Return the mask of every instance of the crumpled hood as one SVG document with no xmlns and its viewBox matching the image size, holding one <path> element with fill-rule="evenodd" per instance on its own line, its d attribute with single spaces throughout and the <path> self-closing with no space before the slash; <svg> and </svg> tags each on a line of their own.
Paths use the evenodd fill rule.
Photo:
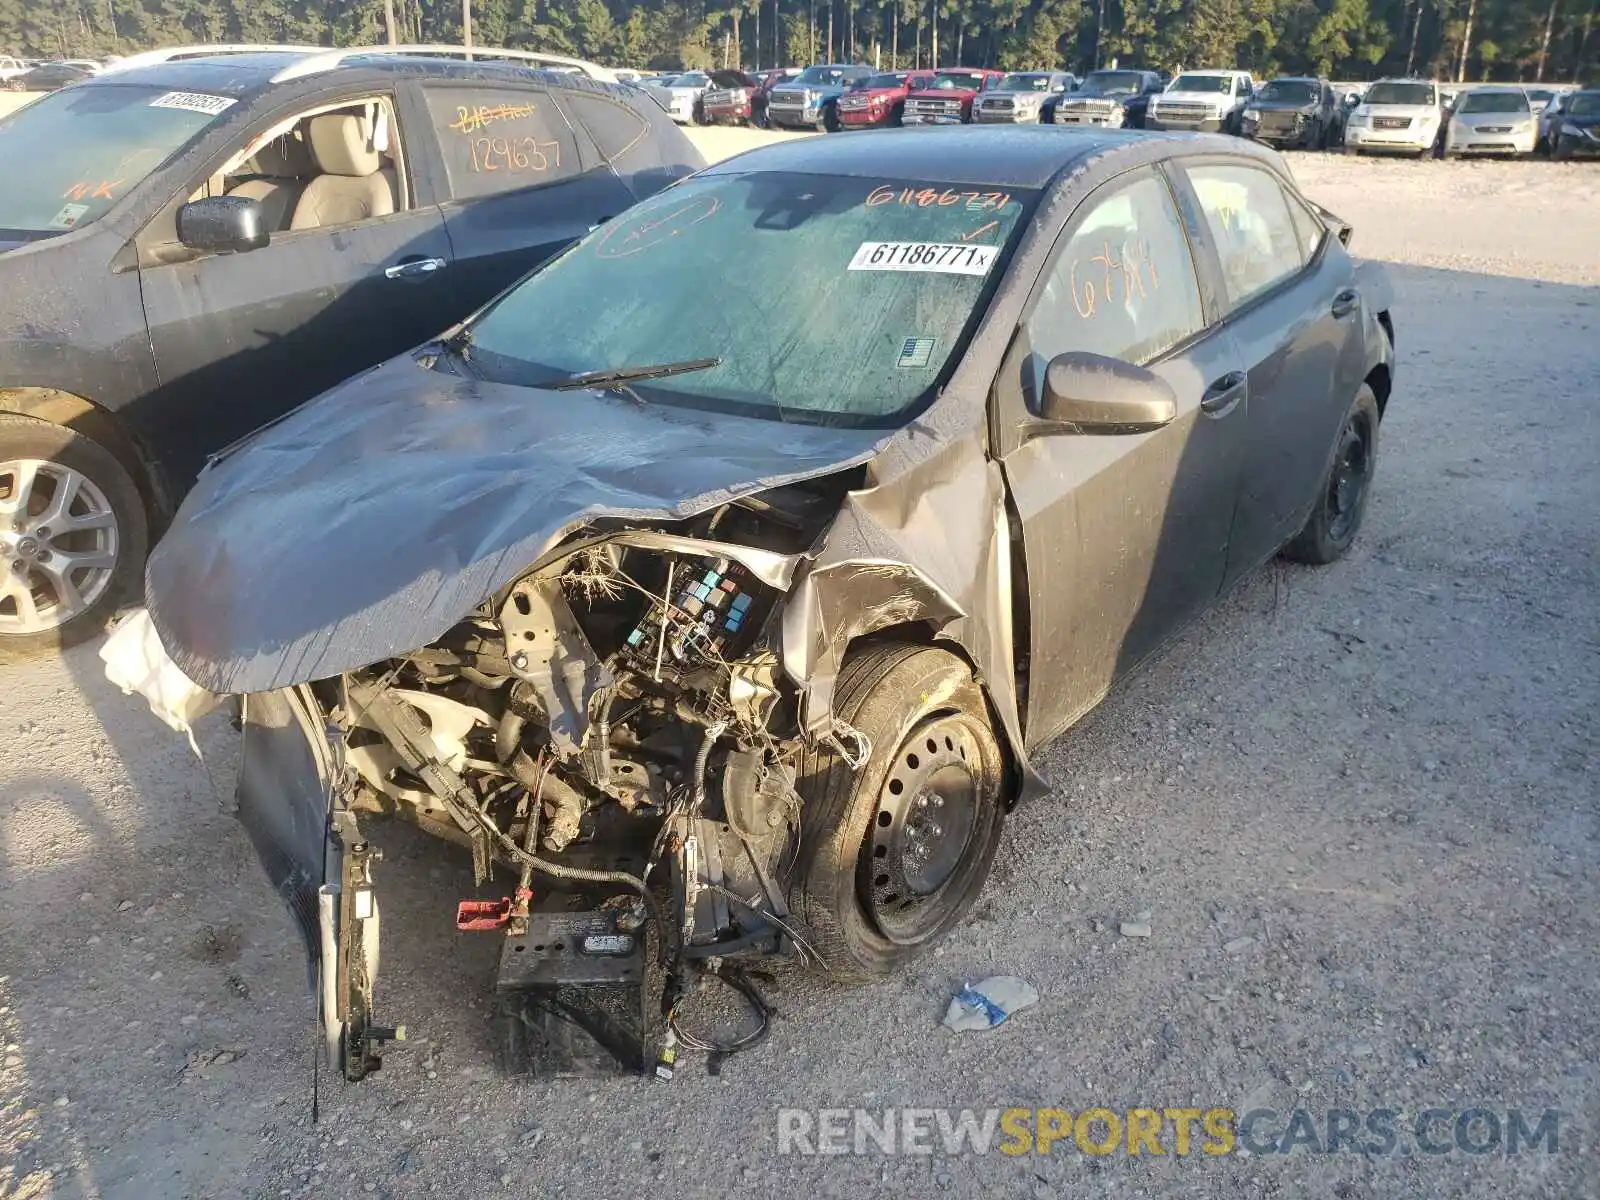
<svg viewBox="0 0 1600 1200">
<path fill-rule="evenodd" d="M 521 573 L 565 535 L 595 517 L 680 520 L 742 495 L 858 465 L 872 457 L 888 432 L 787 424 L 660 406 L 589 392 L 558 393 L 478 381 L 422 368 L 404 355 L 303 406 L 203 472 L 146 567 L 146 602 L 165 649 L 192 680 L 217 693 L 260 692 L 339 674 L 428 644 Z"/>
</svg>

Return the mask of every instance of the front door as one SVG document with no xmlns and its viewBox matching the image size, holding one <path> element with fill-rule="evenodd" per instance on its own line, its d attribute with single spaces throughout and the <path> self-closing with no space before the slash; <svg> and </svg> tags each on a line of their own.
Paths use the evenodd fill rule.
<svg viewBox="0 0 1600 1200">
<path fill-rule="evenodd" d="M 1171 386 L 1179 401 L 1176 420 L 1154 432 L 1125 435 L 1043 434 L 1008 447 L 1004 435 L 997 439 L 1023 537 L 1031 619 L 1026 721 L 1029 744 L 1044 742 L 1098 702 L 1116 679 L 1148 655 L 1171 631 L 1215 597 L 1222 582 L 1241 460 L 1240 438 L 1248 405 L 1241 360 L 1229 334 L 1208 328 L 1190 247 L 1167 181 L 1148 169 L 1113 180 L 1087 201 L 1059 245 L 1042 292 L 1008 361 L 1007 374 L 1021 373 L 1024 394 L 1036 397 L 1049 359 L 1067 351 L 1089 351 L 1147 366 Z"/>
<path fill-rule="evenodd" d="M 414 207 L 392 108 L 361 106 L 348 111 L 362 120 L 361 135 L 383 144 L 341 152 L 345 161 L 311 162 L 309 177 L 294 179 L 301 200 L 289 205 L 268 246 L 245 253 L 185 257 L 172 247 L 141 246 L 141 281 L 149 333 L 161 384 L 133 408 L 134 420 L 171 448 L 175 482 L 186 489 L 209 454 L 358 372 L 433 337 L 462 314 L 450 300 L 446 282 L 453 253 L 438 206 Z M 338 203 L 315 204 L 316 197 L 332 192 L 354 194 L 371 179 L 359 173 L 374 160 L 382 177 L 393 180 L 394 211 L 330 224 L 304 225 L 297 208 L 337 215 L 348 210 Z M 243 185 L 228 177 L 223 186 L 230 192 Z M 313 193 L 324 174 L 331 181 Z"/>
</svg>

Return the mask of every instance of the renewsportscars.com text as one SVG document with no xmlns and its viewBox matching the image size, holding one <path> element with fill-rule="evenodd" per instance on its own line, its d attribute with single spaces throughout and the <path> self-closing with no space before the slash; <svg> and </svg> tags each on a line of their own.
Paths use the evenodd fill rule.
<svg viewBox="0 0 1600 1200">
<path fill-rule="evenodd" d="M 778 1109 L 777 1142 L 779 1154 L 822 1155 L 1047 1155 L 1053 1153 L 1199 1156 L 1316 1154 L 1354 1154 L 1374 1157 L 1453 1154 L 1513 1156 L 1530 1153 L 1559 1154 L 1561 1112 L 1552 1110 L 1431 1107 L 1415 1111 L 1389 1108 L 1276 1111 L 1259 1107 L 1240 1114 L 1231 1108 L 1090 1108 L 1076 1111 L 1054 1108 L 903 1108 Z"/>
</svg>

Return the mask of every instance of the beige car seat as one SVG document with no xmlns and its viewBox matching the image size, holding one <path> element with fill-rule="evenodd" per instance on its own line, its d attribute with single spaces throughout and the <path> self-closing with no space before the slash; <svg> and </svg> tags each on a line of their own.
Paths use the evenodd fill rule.
<svg viewBox="0 0 1600 1200">
<path fill-rule="evenodd" d="M 312 118 L 308 126 L 311 153 L 321 174 L 311 181 L 298 200 L 290 226 L 294 230 L 339 225 L 390 214 L 397 210 L 397 184 L 393 168 L 384 168 L 384 158 L 373 142 L 373 119 L 365 114 L 334 113 Z"/>
<path fill-rule="evenodd" d="M 226 195 L 257 200 L 263 210 L 266 228 L 273 232 L 286 230 L 306 186 L 305 178 L 316 172 L 311 153 L 299 131 L 292 131 L 266 144 L 245 164 L 240 173 L 252 177 L 228 189 Z"/>
</svg>

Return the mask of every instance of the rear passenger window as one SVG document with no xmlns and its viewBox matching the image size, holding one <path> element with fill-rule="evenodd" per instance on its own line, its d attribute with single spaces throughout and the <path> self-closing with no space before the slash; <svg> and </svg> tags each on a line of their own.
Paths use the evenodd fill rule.
<svg viewBox="0 0 1600 1200">
<path fill-rule="evenodd" d="M 564 96 L 564 102 L 574 116 L 588 131 L 600 153 L 610 163 L 617 163 L 649 136 L 651 126 L 647 119 L 625 105 L 603 97 L 575 92 Z"/>
<path fill-rule="evenodd" d="M 1226 291 L 1231 306 L 1236 308 L 1299 271 L 1304 264 L 1302 235 L 1290 210 L 1290 203 L 1276 177 L 1264 170 L 1242 165 L 1206 164 L 1186 168 L 1220 255 Z"/>
<path fill-rule="evenodd" d="M 1054 356 L 1071 351 L 1091 352 L 1143 365 L 1203 328 L 1205 323 L 1192 259 L 1181 221 L 1165 181 L 1150 175 L 1087 201 L 1087 212 L 1062 248 L 1047 277 L 1045 288 L 1028 324 L 1036 373 Z"/>
<path fill-rule="evenodd" d="M 434 88 L 426 89 L 426 103 L 441 149 L 451 194 L 455 199 L 469 199 L 553 182 L 579 173 L 577 148 L 568 125 L 552 99 L 544 91 L 479 88 Z"/>
</svg>

